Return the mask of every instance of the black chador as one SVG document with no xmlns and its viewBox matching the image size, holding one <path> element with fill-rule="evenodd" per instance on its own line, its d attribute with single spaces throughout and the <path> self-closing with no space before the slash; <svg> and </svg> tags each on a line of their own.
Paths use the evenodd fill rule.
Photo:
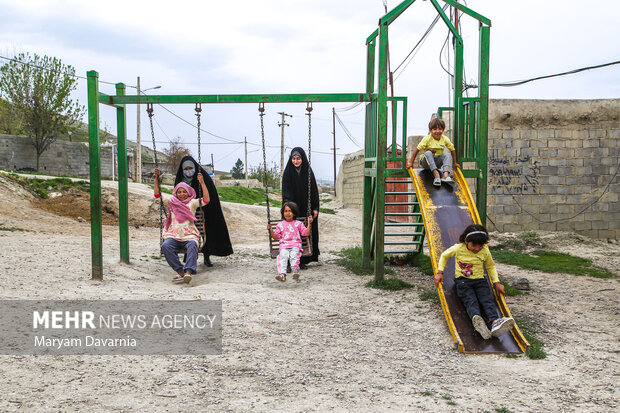
<svg viewBox="0 0 620 413">
<path fill-rule="evenodd" d="M 175 182 L 175 186 L 182 181 L 193 187 L 198 197 L 200 185 L 197 178 L 196 172 L 198 171 L 203 175 L 205 184 L 209 193 L 210 201 L 207 205 L 202 207 L 206 230 L 205 238 L 206 242 L 201 251 L 204 255 L 205 265 L 211 266 L 209 255 L 222 256 L 227 256 L 233 253 L 232 247 L 225 219 L 223 215 L 219 198 L 214 182 L 206 171 L 190 156 L 185 156 L 182 160 L 176 175 Z"/>
<path fill-rule="evenodd" d="M 313 262 L 318 261 L 319 249 L 318 213 L 319 211 L 319 194 L 314 174 L 311 169 L 305 152 L 301 147 L 297 147 L 292 150 L 283 174 L 282 183 L 282 195 L 283 201 L 293 201 L 299 206 L 299 216 L 307 216 L 308 212 L 308 187 L 309 169 L 310 171 L 310 206 L 311 212 L 315 218 L 311 225 L 312 249 L 312 256 L 301 257 L 301 261 L 302 266 L 309 262 Z M 301 157 L 301 164 L 297 167 L 293 164 L 292 160 L 295 155 Z"/>
</svg>

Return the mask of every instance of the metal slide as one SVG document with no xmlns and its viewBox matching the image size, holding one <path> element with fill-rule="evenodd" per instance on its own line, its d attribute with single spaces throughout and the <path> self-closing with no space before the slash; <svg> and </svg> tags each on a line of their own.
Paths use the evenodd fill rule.
<svg viewBox="0 0 620 413">
<path fill-rule="evenodd" d="M 434 272 L 436 272 L 440 255 L 444 250 L 457 243 L 459 236 L 467 225 L 480 224 L 480 219 L 467 184 L 460 170 L 455 170 L 453 176 L 456 182 L 452 185 L 444 184 L 439 188 L 432 185 L 433 177 L 431 171 L 409 168 L 409 172 L 416 191 L 425 226 L 430 254 Z M 438 292 L 447 324 L 460 352 L 473 353 L 523 353 L 529 344 L 517 326 L 510 332 L 498 338 L 484 340 L 474 329 L 464 307 L 457 296 L 454 281 L 454 258 L 450 258 L 444 270 L 443 287 L 439 284 Z M 507 317 L 511 316 L 503 296 L 496 298 L 496 304 L 502 314 Z"/>
</svg>

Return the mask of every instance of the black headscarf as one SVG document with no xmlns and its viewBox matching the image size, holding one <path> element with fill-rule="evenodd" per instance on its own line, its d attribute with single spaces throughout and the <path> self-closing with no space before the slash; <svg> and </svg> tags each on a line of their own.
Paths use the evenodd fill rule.
<svg viewBox="0 0 620 413">
<path fill-rule="evenodd" d="M 282 181 L 282 195 L 283 201 L 293 201 L 299 206 L 299 215 L 305 217 L 308 213 L 308 178 L 310 169 L 310 174 L 311 184 L 310 188 L 311 192 L 310 201 L 311 211 L 319 211 L 319 198 L 318 187 L 312 170 L 309 164 L 307 156 L 304 150 L 300 146 L 292 149 L 291 154 L 284 170 Z M 311 223 L 312 233 L 312 256 L 301 258 L 301 263 L 305 263 L 314 261 L 318 261 L 319 250 L 318 245 L 319 241 L 318 220 L 318 214 L 316 219 Z M 299 171 L 295 167 L 292 162 L 292 158 L 293 154 L 299 154 L 302 160 Z"/>
<path fill-rule="evenodd" d="M 223 215 L 219 198 L 214 182 L 206 171 L 190 156 L 185 156 L 181 161 L 175 180 L 175 186 L 184 180 L 183 169 L 183 163 L 188 160 L 193 162 L 195 171 L 199 172 L 203 175 L 205 184 L 209 193 L 210 201 L 207 205 L 202 207 L 206 230 L 205 237 L 206 241 L 201 251 L 206 255 L 225 256 L 232 254 L 233 251 L 225 219 Z M 198 181 L 196 172 L 194 174 L 189 185 L 196 191 L 197 197 L 202 193 L 201 187 Z"/>
</svg>

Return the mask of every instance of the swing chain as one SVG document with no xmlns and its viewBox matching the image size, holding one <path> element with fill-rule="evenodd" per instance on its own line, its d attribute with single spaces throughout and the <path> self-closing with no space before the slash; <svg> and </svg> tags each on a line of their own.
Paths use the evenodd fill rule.
<svg viewBox="0 0 620 413">
<path fill-rule="evenodd" d="M 259 110 L 262 144 L 263 159 L 264 173 L 265 197 L 266 198 L 267 212 L 268 224 L 271 220 L 270 215 L 270 208 L 268 192 L 267 174 L 266 157 L 265 133 L 264 130 L 264 121 L 263 116 L 264 118 L 265 112 L 264 103 L 260 102 L 258 110 Z"/>
<path fill-rule="evenodd" d="M 311 203 L 311 184 L 312 186 L 311 177 L 312 174 L 311 169 L 311 134 L 312 128 L 311 124 L 312 120 L 311 115 L 313 109 L 312 102 L 308 102 L 306 110 L 307 110 L 308 122 L 308 203 L 307 208 L 308 212 L 307 215 L 308 217 L 312 216 Z"/>
<path fill-rule="evenodd" d="M 156 144 L 154 132 L 153 121 L 153 116 L 154 112 L 152 103 L 147 103 L 147 111 L 149 118 L 153 147 L 155 166 L 157 168 L 159 168 L 158 164 Z M 161 247 L 163 243 L 163 216 L 164 212 L 163 199 L 160 191 L 159 204 L 159 209 L 160 227 L 159 225 L 160 233 L 159 241 L 160 243 L 160 254 L 161 252 Z M 161 185 L 161 179 L 157 183 Z M 141 162 L 140 158 L 137 162 Z"/>
<path fill-rule="evenodd" d="M 198 153 L 198 161 L 199 167 L 201 164 L 201 143 L 200 139 L 201 127 L 201 111 L 202 111 L 200 103 L 196 103 L 196 105 L 195 109 L 196 113 L 195 115 L 197 118 L 197 131 Z"/>
</svg>

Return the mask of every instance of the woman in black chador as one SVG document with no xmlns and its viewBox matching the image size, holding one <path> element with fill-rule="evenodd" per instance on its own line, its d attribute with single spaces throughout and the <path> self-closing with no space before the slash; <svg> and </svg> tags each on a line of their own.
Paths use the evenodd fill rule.
<svg viewBox="0 0 620 413">
<path fill-rule="evenodd" d="M 299 206 L 299 216 L 306 216 L 308 208 L 308 187 L 309 169 L 311 182 L 310 191 L 310 202 L 311 212 L 314 220 L 311 225 L 312 251 L 312 256 L 301 257 L 300 268 L 305 269 L 307 263 L 318 261 L 319 250 L 318 246 L 319 242 L 318 220 L 319 206 L 319 195 L 315 177 L 310 166 L 304 149 L 297 147 L 292 150 L 282 178 L 282 194 L 283 202 L 288 201 L 293 201 Z"/>
<path fill-rule="evenodd" d="M 221 256 L 227 256 L 233 253 L 228 231 L 225 219 L 223 215 L 217 191 L 213 181 L 205 170 L 190 156 L 185 156 L 182 160 L 176 175 L 175 182 L 175 187 L 179 182 L 184 182 L 189 185 L 199 194 L 199 184 L 196 173 L 198 171 L 203 176 L 207 189 L 209 193 L 210 201 L 207 205 L 202 207 L 206 230 L 205 239 L 206 242 L 201 251 L 204 255 L 204 264 L 211 267 L 210 255 Z"/>
</svg>

